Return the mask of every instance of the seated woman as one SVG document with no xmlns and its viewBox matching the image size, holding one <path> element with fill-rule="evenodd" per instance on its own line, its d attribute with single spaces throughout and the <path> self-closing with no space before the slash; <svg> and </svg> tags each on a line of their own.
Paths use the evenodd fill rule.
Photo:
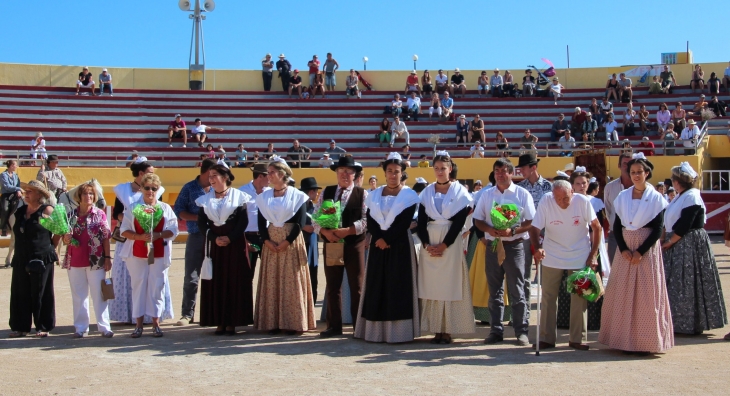
<svg viewBox="0 0 730 396">
<path fill-rule="evenodd" d="M 324 78 L 323 73 L 321 70 L 316 73 L 314 80 L 314 83 L 311 88 L 311 97 L 314 99 L 319 92 L 321 94 L 321 98 L 325 99 L 325 93 Z"/>
<path fill-rule="evenodd" d="M 675 130 L 679 130 L 680 131 L 686 128 L 686 111 L 682 107 L 682 103 L 677 101 L 675 108 L 672 112 L 672 122 L 675 126 Z"/>
<path fill-rule="evenodd" d="M 704 72 L 702 69 L 700 64 L 696 64 L 692 73 L 692 77 L 691 79 L 690 86 L 692 90 L 692 93 L 695 93 L 695 89 L 699 88 L 701 94 L 702 93 L 705 85 L 704 76 Z"/>
<path fill-rule="evenodd" d="M 708 89 L 710 95 L 718 95 L 719 93 L 721 82 L 719 78 L 717 76 L 715 72 L 712 72 L 710 78 L 707 82 Z"/>
<path fill-rule="evenodd" d="M 391 122 L 385 116 L 381 122 L 379 133 L 376 135 L 379 142 L 379 147 L 382 147 L 382 145 L 385 141 L 386 144 L 390 142 L 390 134 Z"/>
<path fill-rule="evenodd" d="M 618 84 L 617 74 L 613 73 L 611 77 L 606 84 L 606 91 L 604 96 L 610 101 L 612 96 L 613 96 L 614 101 L 619 101 L 618 94 Z"/>
<path fill-rule="evenodd" d="M 507 139 L 506 139 L 501 131 L 497 131 L 496 139 L 495 144 L 498 151 L 497 154 L 498 157 L 510 157 L 510 152 L 506 151 L 509 147 L 509 145 Z"/>
<path fill-rule="evenodd" d="M 503 90 L 504 96 L 511 97 L 513 97 L 515 88 L 514 79 L 513 75 L 511 74 L 509 70 L 504 71 L 503 82 Z"/>
<path fill-rule="evenodd" d="M 666 130 L 667 126 L 671 121 L 671 112 L 669 112 L 666 103 L 662 103 L 659 107 L 659 111 L 657 113 L 656 117 L 657 121 L 658 131 L 662 138 Z"/>
<path fill-rule="evenodd" d="M 535 77 L 532 76 L 532 69 L 526 69 L 525 72 L 526 75 L 523 78 L 523 96 L 528 97 L 534 96 L 536 87 L 535 82 Z"/>
<path fill-rule="evenodd" d="M 434 113 L 435 112 L 439 117 L 442 115 L 443 111 L 441 106 L 441 102 L 438 93 L 434 92 L 431 98 L 430 104 L 429 107 L 429 121 Z"/>
<path fill-rule="evenodd" d="M 428 70 L 424 70 L 424 72 L 421 78 L 421 82 L 422 92 L 424 94 L 432 95 L 431 94 L 433 91 L 433 87 L 429 71 Z"/>
<path fill-rule="evenodd" d="M 485 97 L 489 91 L 489 79 L 488 79 L 486 71 L 482 71 L 480 77 L 479 75 L 477 84 L 478 90 L 478 97 L 481 98 L 483 93 Z"/>
<path fill-rule="evenodd" d="M 650 114 L 645 105 L 641 105 L 639 110 L 636 114 L 639 122 L 641 133 L 642 131 L 642 136 L 647 136 L 649 132 L 649 116 Z"/>
</svg>

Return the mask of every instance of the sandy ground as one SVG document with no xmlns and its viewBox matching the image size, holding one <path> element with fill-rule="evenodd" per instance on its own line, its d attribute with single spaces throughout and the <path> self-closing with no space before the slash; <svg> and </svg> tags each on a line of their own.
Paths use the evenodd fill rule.
<svg viewBox="0 0 730 396">
<path fill-rule="evenodd" d="M 676 336 L 676 346 L 667 353 L 643 358 L 625 355 L 597 343 L 598 332 L 589 333 L 590 352 L 575 351 L 567 347 L 567 331 L 560 331 L 558 348 L 537 357 L 531 349 L 514 346 L 510 327 L 506 332 L 510 337 L 498 346 L 482 345 L 489 329 L 478 325 L 477 333 L 457 340 L 453 345 L 431 345 L 426 336 L 404 345 L 374 344 L 352 339 L 350 329 L 342 337 L 323 340 L 314 332 L 299 336 L 272 336 L 245 328 L 234 337 L 215 337 L 210 329 L 197 326 L 176 327 L 169 323 L 162 324 L 166 335 L 160 339 L 151 338 L 149 330 L 141 339 L 130 340 L 131 326 L 114 324 L 115 338 L 101 338 L 92 324 L 90 338 L 73 339 L 71 297 L 66 272 L 57 269 L 55 278 L 57 327 L 47 339 L 6 339 L 11 269 L 0 271 L 0 387 L 0 394 L 137 394 L 150 393 L 173 394 L 478 394 L 511 391 L 539 394 L 565 394 L 577 391 L 589 394 L 729 394 L 730 390 L 730 342 L 721 340 L 730 328 L 711 331 L 698 336 Z M 175 312 L 179 313 L 182 290 L 184 245 L 175 245 L 173 265 L 170 274 Z M 730 307 L 730 251 L 715 236 L 714 247 L 725 291 L 726 304 Z M 530 337 L 535 335 L 536 306 L 534 302 Z M 324 276 L 320 268 L 320 300 L 324 290 Z M 0 249 L 1 263 L 8 249 Z M 320 313 L 321 300 L 317 305 L 317 319 Z"/>
</svg>

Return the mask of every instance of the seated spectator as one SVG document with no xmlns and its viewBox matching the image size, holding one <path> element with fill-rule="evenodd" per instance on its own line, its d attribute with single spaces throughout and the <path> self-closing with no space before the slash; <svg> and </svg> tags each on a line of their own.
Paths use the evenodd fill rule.
<svg viewBox="0 0 730 396">
<path fill-rule="evenodd" d="M 597 121 L 602 125 L 605 120 L 606 120 L 608 115 L 613 113 L 613 106 L 611 102 L 609 102 L 608 98 L 604 97 L 602 101 L 599 105 L 600 109 L 600 116 Z"/>
<path fill-rule="evenodd" d="M 655 75 L 655 76 L 652 77 L 652 81 L 649 85 L 649 88 L 648 93 L 651 94 L 659 94 L 663 93 L 663 89 L 659 81 L 659 77 Z"/>
<path fill-rule="evenodd" d="M 207 154 L 200 154 L 199 159 L 199 163 L 198 161 L 195 165 L 195 167 L 199 168 L 202 167 L 202 162 L 209 157 L 208 156 Z"/>
<path fill-rule="evenodd" d="M 442 111 L 440 98 L 438 93 L 433 93 L 430 103 L 429 108 L 429 121 L 435 111 L 439 117 L 441 116 L 443 111 Z"/>
<path fill-rule="evenodd" d="M 325 153 L 329 155 L 333 161 L 338 161 L 341 155 L 346 153 L 346 150 L 341 147 L 336 145 L 336 143 L 334 139 L 332 139 L 329 144 L 329 146 L 325 151 Z"/>
<path fill-rule="evenodd" d="M 419 157 L 418 167 L 421 168 L 428 168 L 430 167 L 430 163 L 425 154 L 424 154 Z"/>
<path fill-rule="evenodd" d="M 267 146 L 267 150 L 263 157 L 266 159 L 270 159 L 275 155 L 277 154 L 277 150 L 274 148 L 274 144 L 272 143 L 268 143 Z"/>
<path fill-rule="evenodd" d="M 601 117 L 599 116 L 600 110 L 600 106 L 596 98 L 592 98 L 591 102 L 592 103 L 587 106 L 587 110 L 585 111 L 592 113 L 594 118 L 594 120 L 598 120 Z"/>
<path fill-rule="evenodd" d="M 698 115 L 700 115 L 702 111 L 706 108 L 708 103 L 706 102 L 704 94 L 701 94 L 699 99 L 698 102 L 696 102 L 694 106 L 691 114 Z"/>
<path fill-rule="evenodd" d="M 707 84 L 709 92 L 709 94 L 714 95 L 718 95 L 720 91 L 721 82 L 719 78 L 717 76 L 715 72 L 711 72 L 711 75 L 709 80 L 708 78 Z"/>
<path fill-rule="evenodd" d="M 379 142 L 379 147 L 382 147 L 383 142 L 387 143 L 390 142 L 390 131 L 391 123 L 386 116 L 384 117 L 380 124 L 379 133 L 376 135 Z"/>
<path fill-rule="evenodd" d="M 436 92 L 440 94 L 444 94 L 448 89 L 448 77 L 444 74 L 442 69 L 439 69 L 438 72 L 437 76 L 435 77 L 436 87 Z"/>
<path fill-rule="evenodd" d="M 478 79 L 477 85 L 478 89 L 478 97 L 481 98 L 483 93 L 485 97 L 488 93 L 490 88 L 489 87 L 489 82 L 486 71 L 482 71 Z"/>
<path fill-rule="evenodd" d="M 236 155 L 236 161 L 237 161 L 235 165 L 237 167 L 245 167 L 248 159 L 247 156 L 247 152 L 243 144 L 239 144 L 235 153 Z"/>
<path fill-rule="evenodd" d="M 675 141 L 679 139 L 679 135 L 674 131 L 674 124 L 670 123 L 666 127 L 665 132 L 659 136 L 664 140 L 664 155 L 671 156 L 675 155 L 676 150 L 672 149 L 675 147 Z"/>
<path fill-rule="evenodd" d="M 650 124 L 649 117 L 650 114 L 645 105 L 641 105 L 639 110 L 636 114 L 640 125 L 640 129 L 642 133 L 642 136 L 648 136 Z"/>
<path fill-rule="evenodd" d="M 211 159 L 215 159 L 216 157 L 216 152 L 212 144 L 207 144 L 205 150 L 208 152 L 207 157 Z"/>
<path fill-rule="evenodd" d="M 334 165 L 334 160 L 331 159 L 329 154 L 328 153 L 324 153 L 322 158 L 320 159 L 319 163 L 319 167 L 324 168 L 330 168 L 330 166 Z"/>
<path fill-rule="evenodd" d="M 581 110 L 580 106 L 574 109 L 574 114 L 572 115 L 571 120 L 570 128 L 573 136 L 580 139 L 583 133 L 582 128 L 583 124 L 587 118 L 586 111 Z"/>
<path fill-rule="evenodd" d="M 494 69 L 494 75 L 490 78 L 490 82 L 492 97 L 503 97 L 503 88 L 504 82 L 503 78 L 499 73 L 499 69 Z"/>
<path fill-rule="evenodd" d="M 229 164 L 227 163 L 227 159 L 225 150 L 222 148 L 220 148 L 217 153 L 217 164 L 220 165 L 224 166 L 229 169 Z"/>
<path fill-rule="evenodd" d="M 246 167 L 251 167 L 258 163 L 260 163 L 264 161 L 264 159 L 260 154 L 258 151 L 254 151 L 254 153 L 251 159 L 246 165 Z"/>
<path fill-rule="evenodd" d="M 531 97 L 535 95 L 536 84 L 535 83 L 535 77 L 532 76 L 532 69 L 525 69 L 525 75 L 523 78 L 523 95 L 526 97 Z"/>
<path fill-rule="evenodd" d="M 292 146 L 288 149 L 287 154 L 288 165 L 292 168 L 298 167 L 299 168 L 310 168 L 310 163 L 305 160 L 309 160 L 311 155 L 312 151 L 309 147 L 299 144 L 301 143 L 296 139 L 295 139 Z"/>
<path fill-rule="evenodd" d="M 130 167 L 132 163 L 137 162 L 140 157 L 137 151 L 138 150 L 133 150 L 131 155 L 126 158 L 127 163 L 126 161 L 125 167 L 128 168 Z"/>
<path fill-rule="evenodd" d="M 411 166 L 410 160 L 411 156 L 410 150 L 410 146 L 411 145 L 407 144 L 402 147 L 402 151 L 400 154 L 404 164 L 405 164 L 407 168 Z"/>
<path fill-rule="evenodd" d="M 186 125 L 182 118 L 180 114 L 176 114 L 174 120 L 169 124 L 168 129 L 168 141 L 169 147 L 173 147 L 172 142 L 172 138 L 182 138 L 184 143 L 182 147 L 185 148 L 187 141 L 187 130 Z"/>
<path fill-rule="evenodd" d="M 451 77 L 451 83 L 449 89 L 451 96 L 456 97 L 460 92 L 462 99 L 466 93 L 466 86 L 464 82 L 465 78 L 460 72 L 460 68 L 455 68 L 454 73 Z"/>
<path fill-rule="evenodd" d="M 433 91 L 432 78 L 431 80 L 430 74 L 428 70 L 424 70 L 424 72 L 421 78 L 421 82 L 422 92 L 423 93 L 430 95 Z"/>
<path fill-rule="evenodd" d="M 623 132 L 624 136 L 635 136 L 635 126 L 634 124 L 636 120 L 636 111 L 633 110 L 633 105 L 629 102 L 623 116 Z"/>
<path fill-rule="evenodd" d="M 557 105 L 557 102 L 559 98 L 563 96 L 563 94 L 561 93 L 564 88 L 559 82 L 559 81 L 558 77 L 554 77 L 552 81 L 552 83 L 549 87 L 549 94 L 554 100 L 554 104 Z"/>
<path fill-rule="evenodd" d="M 350 69 L 350 75 L 346 79 L 346 95 L 348 99 L 352 96 L 357 96 L 359 100 L 361 97 L 358 84 L 359 84 L 359 79 L 354 69 Z"/>
<path fill-rule="evenodd" d="M 472 142 L 477 139 L 483 142 L 485 141 L 484 126 L 484 121 L 481 119 L 479 114 L 476 114 L 474 118 L 470 123 L 469 136 L 469 141 Z"/>
<path fill-rule="evenodd" d="M 482 147 L 481 142 L 477 140 L 474 144 L 470 149 L 470 158 L 485 158 L 484 147 Z"/>
<path fill-rule="evenodd" d="M 406 108 L 407 114 L 411 117 L 417 122 L 420 113 L 421 103 L 421 99 L 417 95 L 415 91 L 413 91 L 408 99 L 406 103 Z"/>
<path fill-rule="evenodd" d="M 449 97 L 449 92 L 445 92 L 444 95 L 443 99 L 441 101 L 441 109 L 442 107 L 441 117 L 445 119 L 449 119 L 452 115 L 453 111 L 454 101 L 453 99 Z"/>
<path fill-rule="evenodd" d="M 674 124 L 675 130 L 683 130 L 686 126 L 686 111 L 682 107 L 682 103 L 677 101 L 675 108 L 672 112 L 672 123 Z"/>
<path fill-rule="evenodd" d="M 599 125 L 597 121 L 592 118 L 593 112 L 587 112 L 585 121 L 583 122 L 582 127 L 583 135 L 589 135 L 589 140 L 595 140 L 596 134 L 599 130 Z M 584 137 L 581 136 L 581 140 L 587 140 L 582 138 Z"/>
<path fill-rule="evenodd" d="M 466 119 L 466 116 L 463 114 L 459 116 L 459 117 L 456 123 L 456 135 L 455 139 L 456 143 L 456 147 L 458 148 L 460 141 L 465 148 L 466 146 L 467 140 L 471 141 L 470 124 Z"/>
<path fill-rule="evenodd" d="M 395 94 L 390 106 L 389 107 L 389 111 L 392 116 L 397 117 L 402 113 L 402 101 L 400 100 L 400 96 L 399 94 Z"/>
<path fill-rule="evenodd" d="M 701 94 L 703 91 L 705 83 L 704 78 L 704 72 L 702 69 L 700 64 L 696 64 L 692 73 L 692 76 L 690 86 L 692 90 L 692 93 L 695 93 L 695 89 L 699 88 Z"/>
<path fill-rule="evenodd" d="M 606 84 L 606 89 L 605 96 L 609 101 L 612 96 L 614 101 L 620 102 L 620 99 L 618 95 L 619 84 L 616 73 L 613 73 L 609 79 Z"/>
<path fill-rule="evenodd" d="M 567 131 L 571 128 L 565 118 L 564 114 L 561 113 L 558 117 L 558 119 L 553 123 L 550 134 L 551 138 L 551 142 L 557 142 L 565 133 Z"/>
<path fill-rule="evenodd" d="M 639 145 L 640 149 L 639 148 L 639 152 L 643 153 L 646 156 L 653 156 L 654 154 L 654 150 L 655 146 L 653 142 L 650 141 L 648 136 L 644 136 L 641 141 Z"/>
<path fill-rule="evenodd" d="M 111 75 L 105 67 L 99 77 L 100 87 L 100 96 L 104 94 L 105 88 L 108 88 L 110 96 L 113 96 L 113 90 L 112 77 Z"/>
<path fill-rule="evenodd" d="M 619 97 L 623 102 L 623 96 L 628 94 L 628 98 L 629 104 L 633 99 L 632 80 L 630 78 L 626 78 L 625 73 L 621 73 L 619 81 Z"/>
<path fill-rule="evenodd" d="M 302 90 L 301 95 L 301 99 L 306 100 L 313 98 L 313 87 L 311 86 L 307 86 L 309 87 L 303 87 Z"/>
<path fill-rule="evenodd" d="M 405 136 L 405 141 L 408 146 L 410 143 L 409 133 L 405 124 L 398 116 L 395 116 L 393 121 L 391 125 L 391 132 L 390 130 L 391 137 L 389 147 L 392 148 L 395 142 L 396 138 L 399 138 Z"/>
<path fill-rule="evenodd" d="M 37 132 L 34 138 L 31 143 L 31 159 L 37 159 L 39 155 L 43 159 L 47 159 L 46 148 L 46 142 L 41 132 Z"/>
<path fill-rule="evenodd" d="M 728 87 L 730 84 L 730 64 L 725 70 L 724 72 L 723 81 L 725 92 L 730 92 L 728 89 Z"/>
<path fill-rule="evenodd" d="M 513 97 L 514 95 L 515 85 L 513 80 L 513 76 L 510 72 L 509 70 L 505 70 L 503 78 L 503 94 L 509 97 Z"/>
<path fill-rule="evenodd" d="M 622 155 L 631 155 L 633 152 L 633 150 L 630 142 L 629 139 L 623 139 L 621 148 L 620 153 Z"/>
<path fill-rule="evenodd" d="M 671 113 L 668 108 L 665 102 L 659 105 L 659 110 L 656 115 L 658 131 L 661 136 L 664 133 L 668 125 L 671 121 Z"/>
<path fill-rule="evenodd" d="M 661 85 L 662 89 L 662 93 L 667 94 L 672 93 L 672 87 L 676 85 L 676 81 L 672 71 L 671 72 L 668 65 L 664 65 L 663 70 L 659 76 L 659 81 Z"/>
<path fill-rule="evenodd" d="M 711 101 L 707 104 L 707 108 L 713 111 L 715 115 L 719 117 L 724 117 L 728 115 L 726 111 L 727 105 L 725 102 L 718 100 L 717 96 L 712 96 Z"/>
<path fill-rule="evenodd" d="M 216 128 L 207 126 L 202 124 L 201 118 L 196 118 L 194 121 L 195 125 L 192 129 L 192 133 L 195 138 L 197 142 L 199 147 L 203 147 L 203 143 L 207 140 L 207 131 L 216 131 L 221 132 L 225 129 L 221 128 Z"/>
<path fill-rule="evenodd" d="M 311 87 L 311 98 L 315 98 L 318 93 L 320 93 L 323 100 L 325 97 L 325 84 L 323 72 L 320 70 L 314 75 L 313 84 Z"/>
<path fill-rule="evenodd" d="M 576 148 L 575 138 L 572 137 L 570 130 L 567 130 L 563 136 L 559 140 L 559 145 L 563 150 L 560 154 L 560 156 L 568 157 L 572 157 L 573 153 L 570 149 Z"/>
<path fill-rule="evenodd" d="M 300 99 L 304 99 L 302 95 L 304 88 L 302 84 L 302 79 L 297 68 L 293 70 L 293 75 L 291 75 L 289 81 L 288 93 L 290 100 L 293 91 L 295 91 Z"/>
<path fill-rule="evenodd" d="M 497 150 L 497 157 L 509 157 L 510 153 L 508 152 L 509 146 L 508 142 L 501 131 L 498 131 L 496 137 L 495 145 Z"/>
<path fill-rule="evenodd" d="M 419 81 L 416 70 L 413 70 L 407 78 L 404 94 L 408 96 L 409 92 L 413 92 L 417 93 L 421 98 L 422 96 L 421 87 Z"/>
<path fill-rule="evenodd" d="M 520 143 L 522 150 L 520 155 L 524 154 L 528 152 L 536 152 L 536 144 L 539 140 L 537 136 L 531 134 L 530 129 L 526 129 L 523 136 L 520 139 Z"/>
<path fill-rule="evenodd" d="M 84 67 L 79 74 L 78 79 L 76 84 L 77 88 L 75 95 L 79 95 L 80 88 L 89 88 L 91 96 L 95 96 L 94 90 L 95 88 L 95 83 L 92 75 L 89 71 L 88 67 Z"/>
<path fill-rule="evenodd" d="M 590 137 L 591 135 L 588 133 L 584 133 L 581 142 L 581 143 L 578 147 L 582 150 L 575 153 L 575 156 L 581 156 L 579 155 L 589 154 L 591 149 L 592 149 L 592 141 Z"/>
<path fill-rule="evenodd" d="M 602 126 L 605 134 L 604 138 L 611 146 L 611 141 L 618 142 L 618 132 L 617 134 L 618 123 L 614 119 L 613 112 L 607 116 L 606 120 Z"/>
</svg>

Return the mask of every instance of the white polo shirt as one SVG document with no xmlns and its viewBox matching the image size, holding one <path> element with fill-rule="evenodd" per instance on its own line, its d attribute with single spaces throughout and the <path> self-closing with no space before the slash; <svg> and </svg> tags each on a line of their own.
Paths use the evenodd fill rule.
<svg viewBox="0 0 730 396">
<path fill-rule="evenodd" d="M 565 209 L 560 208 L 554 198 L 554 193 L 550 192 L 543 197 L 532 222 L 532 226 L 541 229 L 545 229 L 543 245 L 546 256 L 542 263 L 547 267 L 568 270 L 578 270 L 584 267 L 590 252 L 589 224 L 597 218 L 589 199 L 585 196 L 578 194 L 574 194 L 570 205 Z"/>
<path fill-rule="evenodd" d="M 435 80 L 438 86 L 443 85 L 448 83 L 448 78 L 445 74 L 442 76 L 441 76 L 437 74 L 435 78 Z"/>
<path fill-rule="evenodd" d="M 486 222 L 488 225 L 493 226 L 491 219 L 490 212 L 496 202 L 499 205 L 511 203 L 516 205 L 520 210 L 520 220 L 518 225 L 524 221 L 533 219 L 535 214 L 535 206 L 531 194 L 525 189 L 513 183 L 502 193 L 498 187 L 490 188 L 482 194 L 473 213 L 472 218 Z M 509 237 L 501 237 L 501 241 L 511 241 L 520 238 L 529 239 L 528 231 Z M 489 240 L 495 240 L 492 236 L 485 232 L 485 237 Z"/>
</svg>

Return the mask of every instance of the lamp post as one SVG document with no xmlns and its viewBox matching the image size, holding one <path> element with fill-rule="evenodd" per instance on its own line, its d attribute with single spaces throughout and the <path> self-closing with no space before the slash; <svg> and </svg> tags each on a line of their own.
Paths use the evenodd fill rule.
<svg viewBox="0 0 730 396">
<path fill-rule="evenodd" d="M 418 60 L 418 55 L 414 54 L 412 58 L 412 59 L 414 62 L 414 70 L 417 70 L 416 63 Z"/>
<path fill-rule="evenodd" d="M 203 36 L 202 21 L 206 19 L 205 15 L 202 15 L 203 12 L 212 12 L 215 8 L 215 4 L 214 0 L 205 0 L 202 8 L 199 0 L 195 0 L 194 6 L 191 10 L 191 2 L 187 0 L 179 0 L 178 4 L 180 9 L 185 12 L 193 11 L 193 14 L 189 14 L 189 19 L 193 19 L 193 24 L 189 60 L 189 89 L 194 90 L 200 90 L 204 89 L 205 63 L 204 40 Z M 194 64 L 193 61 L 193 46 L 195 47 L 194 56 Z M 199 56 L 202 51 L 202 64 Z"/>
<path fill-rule="evenodd" d="M 368 61 L 368 56 L 367 58 L 366 56 L 362 58 L 364 64 L 363 69 L 364 70 L 366 70 L 366 65 Z"/>
</svg>

